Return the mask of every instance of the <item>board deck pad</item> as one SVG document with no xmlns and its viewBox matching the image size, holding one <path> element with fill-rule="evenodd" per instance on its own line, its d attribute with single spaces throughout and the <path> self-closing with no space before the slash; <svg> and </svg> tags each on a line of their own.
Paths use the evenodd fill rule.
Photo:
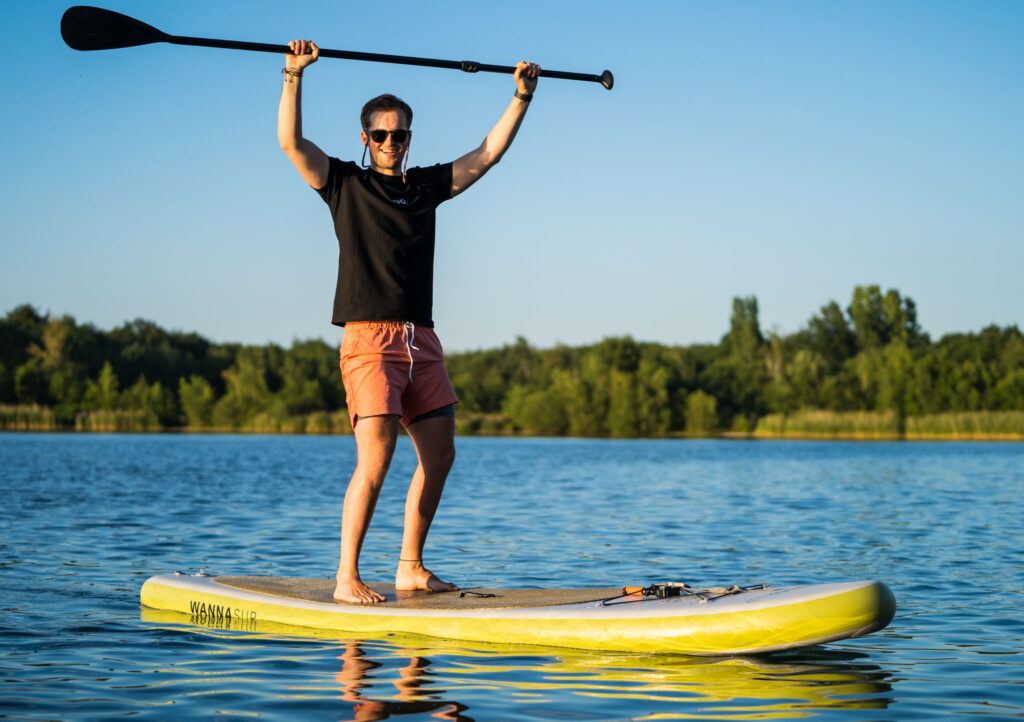
<svg viewBox="0 0 1024 722">
<path fill-rule="evenodd" d="M 332 595 L 336 584 L 333 579 L 257 576 L 217 576 L 212 580 L 217 584 L 238 589 L 292 599 L 359 607 L 370 606 L 428 610 L 452 610 L 522 608 L 595 602 L 621 596 L 622 590 L 617 588 L 599 589 L 495 589 L 473 588 L 453 592 L 405 591 L 397 593 L 393 585 L 372 583 L 367 585 L 386 597 L 387 601 L 369 605 L 335 602 Z"/>
</svg>

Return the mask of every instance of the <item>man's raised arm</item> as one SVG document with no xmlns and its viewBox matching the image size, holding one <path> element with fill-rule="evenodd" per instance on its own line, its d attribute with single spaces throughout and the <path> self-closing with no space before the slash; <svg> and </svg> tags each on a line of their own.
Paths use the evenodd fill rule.
<svg viewBox="0 0 1024 722">
<path fill-rule="evenodd" d="M 514 77 L 517 87 L 517 92 L 497 123 L 489 133 L 479 147 L 454 161 L 451 196 L 457 195 L 477 181 L 495 164 L 499 161 L 514 139 L 522 122 L 537 84 L 537 80 L 540 69 L 536 64 L 524 62 L 517 63 Z"/>
<path fill-rule="evenodd" d="M 296 40 L 288 43 L 292 52 L 285 55 L 284 79 L 278 114 L 277 132 L 279 144 L 307 183 L 317 189 L 322 188 L 327 182 L 329 167 L 329 158 L 321 149 L 302 135 L 301 104 L 301 80 L 304 69 L 318 60 L 319 49 L 313 42 L 305 40 Z"/>
</svg>

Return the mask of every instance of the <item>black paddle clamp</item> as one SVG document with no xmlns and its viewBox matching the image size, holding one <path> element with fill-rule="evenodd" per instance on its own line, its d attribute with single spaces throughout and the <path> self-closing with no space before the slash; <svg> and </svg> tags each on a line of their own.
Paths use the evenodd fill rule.
<svg viewBox="0 0 1024 722">
<path fill-rule="evenodd" d="M 654 584 L 644 588 L 641 593 L 646 597 L 654 597 L 660 599 L 681 596 L 686 591 L 690 590 L 689 585 L 682 583 L 664 583 L 660 584 Z"/>
</svg>

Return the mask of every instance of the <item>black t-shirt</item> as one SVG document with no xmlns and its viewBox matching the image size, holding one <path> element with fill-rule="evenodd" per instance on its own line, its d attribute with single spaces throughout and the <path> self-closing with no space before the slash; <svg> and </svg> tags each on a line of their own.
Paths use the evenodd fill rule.
<svg viewBox="0 0 1024 722">
<path fill-rule="evenodd" d="M 405 183 L 400 176 L 389 176 L 331 157 L 327 185 L 317 190 L 331 210 L 339 243 L 339 267 L 332 322 L 341 326 L 350 321 L 409 321 L 432 328 L 432 301 L 436 206 L 451 197 L 452 163 L 408 169 Z"/>
</svg>

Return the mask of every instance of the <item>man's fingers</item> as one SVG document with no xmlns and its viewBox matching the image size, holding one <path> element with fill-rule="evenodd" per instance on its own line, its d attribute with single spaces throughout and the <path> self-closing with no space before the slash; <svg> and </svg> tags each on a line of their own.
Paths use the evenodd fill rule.
<svg viewBox="0 0 1024 722">
<path fill-rule="evenodd" d="M 539 65 L 526 61 L 520 61 L 516 66 L 515 77 L 537 78 L 539 76 L 541 69 Z"/>
<path fill-rule="evenodd" d="M 316 44 L 310 40 L 293 40 L 288 43 L 290 54 L 288 62 L 296 62 L 299 68 L 304 67 L 317 61 L 320 50 Z M 306 60 L 297 60 L 300 58 L 306 58 Z"/>
<path fill-rule="evenodd" d="M 302 55 L 311 54 L 318 55 L 319 49 L 314 42 L 307 40 L 294 40 L 287 43 L 292 53 L 296 55 Z"/>
</svg>

